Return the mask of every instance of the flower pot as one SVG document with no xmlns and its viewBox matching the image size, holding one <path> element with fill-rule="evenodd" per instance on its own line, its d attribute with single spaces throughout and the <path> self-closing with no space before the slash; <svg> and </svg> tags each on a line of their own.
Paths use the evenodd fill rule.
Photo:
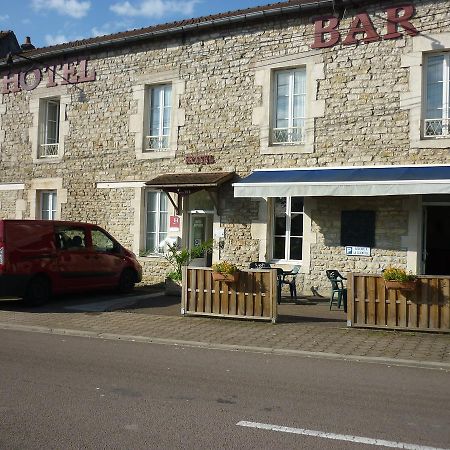
<svg viewBox="0 0 450 450">
<path fill-rule="evenodd" d="M 385 285 L 387 289 L 395 289 L 408 291 L 412 291 L 416 289 L 417 281 L 418 280 L 403 281 L 385 280 Z"/>
<path fill-rule="evenodd" d="M 212 277 L 214 281 L 222 281 L 226 282 L 233 283 L 237 282 L 239 278 L 239 272 L 235 272 L 232 274 L 224 274 L 217 272 L 212 271 Z"/>
</svg>

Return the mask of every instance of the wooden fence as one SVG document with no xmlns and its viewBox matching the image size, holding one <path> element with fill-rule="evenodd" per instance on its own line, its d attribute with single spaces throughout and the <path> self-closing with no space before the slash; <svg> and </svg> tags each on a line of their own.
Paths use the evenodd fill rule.
<svg viewBox="0 0 450 450">
<path fill-rule="evenodd" d="M 349 326 L 362 327 L 371 327 L 393 329 L 424 330 L 446 332 L 450 332 L 450 276 L 419 276 L 415 291 L 406 291 L 395 289 L 386 289 L 384 279 L 380 276 L 355 273 L 350 273 L 347 278 L 348 298 L 348 308 L 347 317 Z"/>
<path fill-rule="evenodd" d="M 277 285 L 276 270 L 244 270 L 239 272 L 239 280 L 235 283 L 220 281 L 213 281 L 211 268 L 183 267 L 182 314 L 234 318 L 243 318 L 255 320 L 268 320 L 275 322 L 277 318 Z"/>
</svg>

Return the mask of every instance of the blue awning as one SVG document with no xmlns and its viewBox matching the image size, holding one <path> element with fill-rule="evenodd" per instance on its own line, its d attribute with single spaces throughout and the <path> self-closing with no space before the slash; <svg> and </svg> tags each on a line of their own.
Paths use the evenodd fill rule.
<svg viewBox="0 0 450 450">
<path fill-rule="evenodd" d="M 274 197 L 297 196 L 378 196 L 401 195 L 438 194 L 450 194 L 450 166 L 445 165 L 409 166 L 333 167 L 321 168 L 278 169 L 256 170 L 240 181 L 233 184 L 235 197 Z"/>
</svg>

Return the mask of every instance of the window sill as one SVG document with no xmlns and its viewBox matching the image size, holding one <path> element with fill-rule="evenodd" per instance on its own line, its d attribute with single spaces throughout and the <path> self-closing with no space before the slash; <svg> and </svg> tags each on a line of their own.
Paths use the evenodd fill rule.
<svg viewBox="0 0 450 450">
<path fill-rule="evenodd" d="M 151 260 L 164 258 L 164 256 L 163 254 L 151 253 L 152 254 L 143 255 L 139 255 L 139 258 L 142 259 L 147 259 Z"/>
<path fill-rule="evenodd" d="M 314 149 L 312 145 L 302 144 L 297 145 L 272 145 L 268 147 L 261 148 L 260 153 L 269 155 L 270 154 L 298 154 L 313 153 Z"/>
<path fill-rule="evenodd" d="M 438 149 L 450 147 L 450 135 L 445 137 L 436 137 L 422 138 L 419 140 L 411 141 L 411 148 L 434 148 Z"/>
<path fill-rule="evenodd" d="M 142 151 L 137 154 L 137 159 L 140 160 L 160 159 L 169 158 L 174 158 L 176 153 L 175 150 L 169 150 L 165 151 L 156 151 L 142 152 Z"/>
<path fill-rule="evenodd" d="M 62 162 L 63 160 L 63 156 L 57 156 L 59 157 L 45 158 L 33 158 L 33 162 L 37 164 L 57 164 Z"/>
</svg>

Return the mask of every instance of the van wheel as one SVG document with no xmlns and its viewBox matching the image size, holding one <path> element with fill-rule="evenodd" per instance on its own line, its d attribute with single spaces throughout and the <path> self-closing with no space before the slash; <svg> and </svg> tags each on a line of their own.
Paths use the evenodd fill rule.
<svg viewBox="0 0 450 450">
<path fill-rule="evenodd" d="M 125 269 L 121 274 L 119 281 L 118 288 L 119 292 L 122 293 L 128 293 L 132 291 L 134 287 L 136 281 L 136 277 L 134 271 L 131 269 Z"/>
<path fill-rule="evenodd" d="M 42 276 L 37 276 L 32 279 L 27 286 L 24 298 L 25 303 L 31 306 L 38 306 L 43 304 L 47 302 L 51 295 L 51 287 L 50 283 L 48 279 Z"/>
</svg>

